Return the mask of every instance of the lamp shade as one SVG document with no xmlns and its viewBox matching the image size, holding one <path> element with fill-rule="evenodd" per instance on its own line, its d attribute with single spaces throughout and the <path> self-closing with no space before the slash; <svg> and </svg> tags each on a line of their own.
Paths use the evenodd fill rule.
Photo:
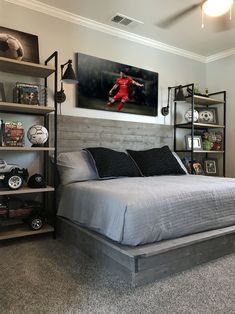
<svg viewBox="0 0 235 314">
<path fill-rule="evenodd" d="M 68 62 L 68 64 L 67 68 L 64 73 L 62 77 L 62 79 L 63 83 L 70 84 L 74 84 L 78 83 L 78 82 L 75 75 L 74 71 L 72 67 L 72 62 Z"/>
<path fill-rule="evenodd" d="M 175 99 L 173 100 L 178 101 L 186 101 L 185 96 L 184 94 L 181 86 L 180 86 L 176 89 L 177 91 L 175 97 Z"/>
</svg>

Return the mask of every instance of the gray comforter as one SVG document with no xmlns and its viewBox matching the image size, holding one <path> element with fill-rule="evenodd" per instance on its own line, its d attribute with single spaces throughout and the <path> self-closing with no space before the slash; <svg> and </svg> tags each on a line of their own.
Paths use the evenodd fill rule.
<svg viewBox="0 0 235 314">
<path fill-rule="evenodd" d="M 141 244 L 153 242 L 203 231 L 227 226 L 235 224 L 235 179 L 187 175 L 182 176 L 160 176 L 141 178 L 123 178 L 108 180 L 72 183 L 63 187 L 58 211 L 58 215 L 65 217 L 84 226 L 88 227 L 120 243 L 133 246 Z"/>
</svg>

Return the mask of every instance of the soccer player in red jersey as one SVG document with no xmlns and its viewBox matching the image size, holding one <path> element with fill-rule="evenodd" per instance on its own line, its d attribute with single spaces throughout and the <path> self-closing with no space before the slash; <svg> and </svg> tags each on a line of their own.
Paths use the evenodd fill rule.
<svg viewBox="0 0 235 314">
<path fill-rule="evenodd" d="M 126 76 L 125 73 L 121 72 L 120 71 L 120 75 L 117 79 L 115 84 L 111 89 L 109 92 L 109 95 L 112 95 L 113 90 L 117 89 L 119 86 L 119 90 L 118 91 L 112 99 L 107 104 L 108 106 L 112 106 L 116 101 L 120 101 L 120 102 L 117 108 L 117 111 L 121 111 L 124 106 L 125 102 L 127 102 L 129 98 L 129 86 L 133 84 L 139 87 L 143 87 L 144 85 L 139 83 L 134 80 L 129 76 Z"/>
</svg>

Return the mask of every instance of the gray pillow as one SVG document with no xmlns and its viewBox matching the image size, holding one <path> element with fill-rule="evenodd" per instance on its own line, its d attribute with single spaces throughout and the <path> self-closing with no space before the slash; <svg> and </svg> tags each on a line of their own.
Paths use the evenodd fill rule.
<svg viewBox="0 0 235 314">
<path fill-rule="evenodd" d="M 82 150 L 80 151 L 72 152 L 60 153 L 57 159 L 57 164 L 60 176 L 60 179 L 62 184 L 66 184 L 74 182 L 91 180 L 98 179 L 98 175 L 90 159 L 90 157 L 86 151 Z"/>
</svg>

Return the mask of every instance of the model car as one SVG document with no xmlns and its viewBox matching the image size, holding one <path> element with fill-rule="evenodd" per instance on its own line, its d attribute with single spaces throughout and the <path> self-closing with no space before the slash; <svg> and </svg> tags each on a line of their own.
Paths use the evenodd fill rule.
<svg viewBox="0 0 235 314">
<path fill-rule="evenodd" d="M 0 224 L 1 226 L 1 221 L 4 221 L 14 219 L 21 219 L 25 222 L 29 224 L 30 228 L 33 230 L 37 230 L 41 229 L 45 222 L 45 211 L 40 202 L 34 201 L 35 200 L 24 201 L 17 198 L 12 198 L 6 197 L 1 200 L 0 201 Z"/>
<path fill-rule="evenodd" d="M 29 174 L 27 169 L 20 169 L 17 165 L 11 164 L 7 164 L 5 160 L 0 159 L 0 182 L 2 182 L 3 186 L 6 186 L 13 190 L 17 190 L 18 189 L 23 185 L 24 181 L 26 182 L 28 178 Z"/>
</svg>

